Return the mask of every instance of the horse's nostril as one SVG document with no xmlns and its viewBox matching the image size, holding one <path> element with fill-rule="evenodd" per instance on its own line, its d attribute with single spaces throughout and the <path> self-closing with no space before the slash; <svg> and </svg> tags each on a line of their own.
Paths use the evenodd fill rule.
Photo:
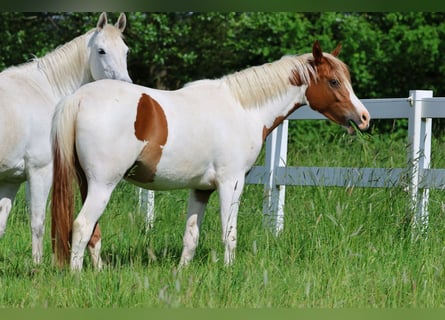
<svg viewBox="0 0 445 320">
<path fill-rule="evenodd" d="M 362 114 L 362 119 L 363 121 L 367 121 L 368 118 L 366 114 Z"/>
</svg>

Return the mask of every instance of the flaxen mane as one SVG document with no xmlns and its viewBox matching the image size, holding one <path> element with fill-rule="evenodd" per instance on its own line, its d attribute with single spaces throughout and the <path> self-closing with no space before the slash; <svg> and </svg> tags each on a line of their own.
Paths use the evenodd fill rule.
<svg viewBox="0 0 445 320">
<path fill-rule="evenodd" d="M 226 82 L 228 86 L 242 106 L 246 108 L 253 107 L 264 104 L 269 99 L 280 96 L 285 93 L 291 83 L 290 80 L 294 72 L 298 75 L 302 85 L 309 85 L 311 78 L 316 82 L 318 78 L 317 72 L 313 65 L 313 58 L 312 54 L 304 54 L 297 56 L 285 56 L 279 60 L 259 66 L 249 68 L 223 77 L 222 80 Z M 330 54 L 324 53 L 326 60 L 333 72 L 333 76 L 337 78 L 341 81 L 350 81 L 349 77 L 345 80 L 343 74 L 350 75 L 345 64 Z"/>
<path fill-rule="evenodd" d="M 309 84 L 311 77 L 316 78 L 316 72 L 310 62 L 312 58 L 311 53 L 298 56 L 285 56 L 279 60 L 259 66 L 253 67 L 228 75 L 223 78 L 241 105 L 246 108 L 253 107 L 263 104 L 272 97 L 278 97 L 286 92 L 290 83 L 290 78 L 294 70 L 299 75 L 303 84 Z"/>
</svg>

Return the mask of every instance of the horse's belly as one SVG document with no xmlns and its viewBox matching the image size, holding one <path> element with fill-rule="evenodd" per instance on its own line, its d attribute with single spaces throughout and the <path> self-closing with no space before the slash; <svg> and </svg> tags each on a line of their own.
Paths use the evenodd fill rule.
<svg viewBox="0 0 445 320">
<path fill-rule="evenodd" d="M 13 160 L 24 156 L 25 148 L 27 142 L 29 130 L 24 125 L 24 120 L 16 116 L 14 112 L 0 104 L 0 166 L 4 165 L 8 162 L 16 162 Z"/>
<path fill-rule="evenodd" d="M 204 190 L 216 189 L 216 174 L 214 169 L 210 166 L 201 167 L 199 169 L 188 166 L 185 162 L 183 163 L 170 166 L 163 166 L 162 160 L 158 167 L 153 167 L 147 166 L 143 163 L 137 161 L 127 173 L 125 179 L 134 184 L 140 187 L 153 190 L 167 190 L 189 188 Z"/>
<path fill-rule="evenodd" d="M 25 162 L 26 161 L 22 160 L 20 161 L 14 165 L 3 163 L 5 162 L 0 162 L 0 180 L 2 181 L 15 182 L 22 182 L 26 180 L 25 167 Z"/>
</svg>

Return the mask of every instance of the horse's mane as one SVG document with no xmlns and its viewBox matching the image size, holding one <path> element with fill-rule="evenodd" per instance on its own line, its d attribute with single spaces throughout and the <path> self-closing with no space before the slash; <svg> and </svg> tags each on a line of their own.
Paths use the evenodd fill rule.
<svg viewBox="0 0 445 320">
<path fill-rule="evenodd" d="M 45 73 L 48 80 L 59 94 L 65 95 L 71 92 L 76 88 L 84 81 L 92 77 L 90 74 L 85 74 L 88 56 L 87 55 L 87 43 L 86 38 L 96 29 L 92 29 L 84 34 L 75 38 L 68 42 L 60 46 L 53 51 L 40 58 L 34 58 L 33 61 L 37 63 L 38 69 Z"/>
<path fill-rule="evenodd" d="M 35 57 L 27 62 L 15 66 L 11 66 L 2 71 L 2 74 L 6 75 L 19 72 L 26 75 L 23 79 L 27 81 L 28 85 L 38 90 L 42 90 L 42 83 L 37 79 L 33 77 L 29 74 L 30 70 L 36 68 L 45 75 L 56 96 L 64 96 L 71 93 L 83 83 L 91 79 L 91 74 L 88 73 L 87 38 L 97 29 L 92 29 L 85 33 L 75 38 L 58 47 L 52 51 L 41 57 Z"/>
<path fill-rule="evenodd" d="M 297 56 L 285 56 L 274 62 L 268 63 L 258 66 L 248 68 L 223 77 L 222 80 L 226 82 L 228 86 L 242 106 L 247 108 L 257 106 L 263 104 L 273 97 L 278 97 L 285 93 L 290 84 L 290 78 L 295 71 L 299 76 L 302 84 L 309 84 L 311 76 L 316 80 L 316 71 L 310 63 L 313 59 L 311 53 Z"/>
<path fill-rule="evenodd" d="M 280 96 L 285 93 L 291 83 L 290 80 L 294 71 L 299 77 L 299 79 L 303 85 L 309 85 L 311 78 L 316 82 L 318 79 L 317 71 L 313 66 L 313 57 L 310 53 L 297 56 L 285 56 L 274 62 L 252 67 L 226 76 L 221 79 L 226 82 L 228 86 L 242 106 L 246 108 L 252 107 L 264 104 L 269 99 Z M 346 65 L 338 59 L 328 53 L 324 53 L 327 63 L 331 66 L 335 76 L 342 81 L 347 80 L 349 83 L 349 72 Z M 344 78 L 346 74 L 347 79 Z"/>
</svg>

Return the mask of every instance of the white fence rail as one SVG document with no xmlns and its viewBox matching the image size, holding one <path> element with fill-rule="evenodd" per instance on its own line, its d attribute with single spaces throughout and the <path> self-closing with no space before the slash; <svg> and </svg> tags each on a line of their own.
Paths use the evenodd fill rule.
<svg viewBox="0 0 445 320">
<path fill-rule="evenodd" d="M 300 119 L 314 120 L 327 118 L 305 106 L 298 109 L 270 134 L 266 141 L 266 157 L 264 166 L 254 166 L 245 179 L 248 184 L 263 184 L 266 196 L 263 206 L 263 210 L 266 223 L 270 224 L 276 233 L 282 231 L 284 219 L 285 185 L 306 186 L 369 187 L 388 188 L 409 186 L 415 223 L 424 228 L 428 222 L 428 212 L 429 188 L 445 189 L 445 169 L 430 169 L 431 149 L 431 131 L 433 118 L 445 118 L 445 98 L 433 98 L 432 91 L 418 90 L 411 90 L 408 98 L 382 99 L 365 99 L 361 100 L 369 111 L 372 119 L 408 119 L 408 141 L 409 149 L 406 168 L 360 168 L 338 167 L 293 167 L 287 166 L 288 121 Z M 147 224 L 152 225 L 154 214 L 154 192 L 140 190 L 139 194 L 141 206 L 147 213 Z"/>
</svg>

